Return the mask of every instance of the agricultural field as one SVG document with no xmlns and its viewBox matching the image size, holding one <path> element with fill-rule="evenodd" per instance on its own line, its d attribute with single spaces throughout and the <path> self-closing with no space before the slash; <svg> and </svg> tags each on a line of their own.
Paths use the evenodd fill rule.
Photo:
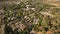
<svg viewBox="0 0 60 34">
<path fill-rule="evenodd" d="M 60 0 L 54 0 L 52 1 L 52 0 L 0 0 L 0 31 L 4 32 L 2 34 L 60 34 Z M 2 29 L 1 29 L 2 28 Z M 2 30 L 3 30 L 3 31 Z M 1 33 L 0 34 L 1 34 Z"/>
</svg>

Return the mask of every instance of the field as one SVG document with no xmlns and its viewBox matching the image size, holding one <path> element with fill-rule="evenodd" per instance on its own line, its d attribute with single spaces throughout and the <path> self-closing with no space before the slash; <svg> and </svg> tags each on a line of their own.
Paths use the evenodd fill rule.
<svg viewBox="0 0 60 34">
<path fill-rule="evenodd" d="M 1 28 L 0 27 L 0 32 L 2 31 L 4 33 L 0 33 L 0 34 L 60 34 L 60 0 L 0 0 L 0 24 Z M 3 29 L 1 29 L 2 27 Z M 2 26 L 2 25 L 3 25 L 4 26 Z"/>
</svg>

